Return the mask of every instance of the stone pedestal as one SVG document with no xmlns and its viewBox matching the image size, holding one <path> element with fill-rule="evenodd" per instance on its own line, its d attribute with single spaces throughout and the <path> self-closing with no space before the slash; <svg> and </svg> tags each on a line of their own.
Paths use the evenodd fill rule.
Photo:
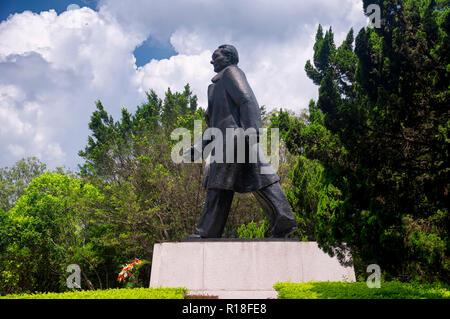
<svg viewBox="0 0 450 319">
<path fill-rule="evenodd" d="M 227 299 L 266 298 L 276 298 L 277 294 L 273 287 L 276 282 L 339 281 L 355 281 L 355 275 L 353 267 L 344 267 L 340 265 L 337 259 L 329 256 L 318 247 L 316 242 L 302 242 L 295 240 L 232 240 L 220 239 L 156 244 L 154 248 L 151 275 L 150 287 L 186 287 L 192 295 L 212 295 Z"/>
</svg>

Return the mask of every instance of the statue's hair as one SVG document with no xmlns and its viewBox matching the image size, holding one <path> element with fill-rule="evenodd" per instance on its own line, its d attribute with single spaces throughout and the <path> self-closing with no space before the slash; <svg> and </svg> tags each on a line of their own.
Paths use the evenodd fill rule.
<svg viewBox="0 0 450 319">
<path fill-rule="evenodd" d="M 229 60 L 231 64 L 238 64 L 239 60 L 238 52 L 237 52 L 236 48 L 232 45 L 225 44 L 218 47 L 221 51 Z"/>
</svg>

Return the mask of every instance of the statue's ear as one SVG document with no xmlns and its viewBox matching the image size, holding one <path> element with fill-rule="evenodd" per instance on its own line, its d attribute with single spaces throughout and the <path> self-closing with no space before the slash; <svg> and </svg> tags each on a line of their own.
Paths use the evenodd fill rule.
<svg viewBox="0 0 450 319">
<path fill-rule="evenodd" d="M 224 55 L 225 57 L 225 62 L 227 66 L 231 65 L 232 63 L 231 64 L 231 59 L 228 55 Z"/>
<path fill-rule="evenodd" d="M 232 60 L 231 56 L 227 54 L 222 54 L 224 55 L 227 66 L 230 65 L 232 65 Z"/>
</svg>

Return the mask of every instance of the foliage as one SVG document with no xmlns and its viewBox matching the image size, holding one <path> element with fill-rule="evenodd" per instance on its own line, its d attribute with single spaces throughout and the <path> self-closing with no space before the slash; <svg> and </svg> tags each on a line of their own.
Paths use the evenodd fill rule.
<svg viewBox="0 0 450 319">
<path fill-rule="evenodd" d="M 368 288 L 366 282 L 315 282 L 312 281 L 303 283 L 278 282 L 274 285 L 274 289 L 278 292 L 278 299 L 450 299 L 450 286 L 437 283 L 431 284 L 403 283 L 395 281 L 387 282 L 381 282 L 381 288 Z"/>
<path fill-rule="evenodd" d="M 0 297 L 0 299 L 183 299 L 185 294 L 187 294 L 187 288 L 140 288 L 128 289 L 124 289 L 110 289 L 90 291 L 73 291 L 61 293 L 45 293 L 23 294 L 13 294 Z"/>
<path fill-rule="evenodd" d="M 301 155 L 297 157 L 297 162 L 289 173 L 289 177 L 291 181 L 291 187 L 287 188 L 286 195 L 288 200 L 291 205 L 296 216 L 297 217 L 298 229 L 295 234 L 304 241 L 316 241 L 316 225 L 320 222 L 316 213 L 320 196 L 320 191 L 323 182 L 322 178 L 323 170 L 323 166 L 316 160 L 310 160 Z"/>
</svg>

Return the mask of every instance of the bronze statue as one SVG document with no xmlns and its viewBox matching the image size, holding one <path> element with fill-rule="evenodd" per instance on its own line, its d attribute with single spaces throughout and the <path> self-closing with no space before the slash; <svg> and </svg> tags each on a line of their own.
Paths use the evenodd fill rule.
<svg viewBox="0 0 450 319">
<path fill-rule="evenodd" d="M 206 202 L 201 216 L 194 233 L 187 238 L 220 238 L 224 228 L 235 192 L 243 193 L 252 192 L 261 205 L 271 224 L 272 237 L 277 238 L 286 237 L 296 230 L 296 219 L 282 190 L 279 183 L 279 177 L 269 164 L 259 153 L 256 161 L 251 160 L 251 152 L 259 147 L 259 130 L 262 126 L 261 114 L 258 103 L 244 73 L 237 65 L 239 61 L 238 53 L 235 47 L 231 45 L 222 45 L 213 53 L 211 62 L 217 75 L 213 77 L 212 82 L 208 88 L 208 107 L 206 113 L 206 123 L 209 128 L 217 128 L 225 137 L 227 129 L 241 129 L 251 133 L 245 135 L 245 156 L 243 161 L 237 160 L 235 152 L 232 161 L 227 160 L 227 155 L 230 151 L 231 144 L 231 151 L 236 151 L 236 143 L 230 143 L 224 140 L 222 158 L 217 158 L 206 166 L 203 181 L 203 185 L 207 190 Z M 215 137 L 202 139 L 200 146 L 202 153 Z M 188 156 L 195 157 L 196 145 L 189 150 Z M 213 148 L 210 155 L 217 156 L 217 150 Z M 262 173 L 262 168 L 266 168 L 266 172 Z"/>
</svg>

